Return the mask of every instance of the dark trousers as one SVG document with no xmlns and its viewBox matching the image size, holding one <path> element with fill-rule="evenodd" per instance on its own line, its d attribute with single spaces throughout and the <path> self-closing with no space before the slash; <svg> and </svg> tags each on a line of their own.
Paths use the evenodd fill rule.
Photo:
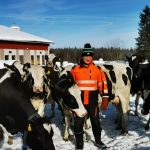
<svg viewBox="0 0 150 150">
<path fill-rule="evenodd" d="M 98 92 L 96 91 L 92 92 L 90 92 L 89 95 L 89 103 L 86 105 L 84 105 L 86 110 L 87 110 L 88 114 L 88 117 L 90 117 L 92 128 L 93 134 L 96 142 L 99 142 L 101 139 L 101 129 L 102 131 L 100 124 L 99 112 L 98 103 Z M 82 149 L 83 147 L 83 127 L 85 119 L 86 118 L 79 118 L 79 117 L 75 115 L 74 120 L 74 130 L 76 139 L 77 147 L 78 149 Z M 81 94 L 82 101 L 84 99 L 83 96 L 84 95 L 82 91 Z"/>
</svg>

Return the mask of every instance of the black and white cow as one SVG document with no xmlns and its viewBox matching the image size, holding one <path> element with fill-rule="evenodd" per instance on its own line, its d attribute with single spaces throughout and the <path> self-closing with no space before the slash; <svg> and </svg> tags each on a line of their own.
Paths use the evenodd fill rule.
<svg viewBox="0 0 150 150">
<path fill-rule="evenodd" d="M 38 65 L 31 65 L 28 63 L 27 63 L 23 65 L 16 61 L 11 65 L 7 65 L 5 64 L 6 67 L 14 71 L 20 75 L 22 80 L 23 86 L 25 92 L 27 97 L 30 98 L 32 104 L 37 111 L 40 116 L 44 116 L 44 109 L 47 97 L 48 97 L 49 89 L 46 85 L 44 81 L 46 80 L 45 77 L 45 70 L 42 66 Z"/>
<path fill-rule="evenodd" d="M 58 59 L 59 60 L 54 54 L 50 54 L 52 55 L 49 55 L 49 59 L 48 61 L 50 65 L 48 65 L 47 72 L 47 78 L 49 78 L 50 82 L 50 88 L 53 92 L 52 91 L 53 96 L 52 97 L 54 98 L 49 100 L 52 104 L 55 100 L 59 106 L 60 106 L 65 118 L 65 123 L 64 140 L 68 140 L 69 136 L 70 119 L 71 113 L 72 112 L 73 112 L 80 117 L 85 117 L 87 113 L 87 112 L 84 107 L 81 100 L 81 95 L 80 97 L 81 92 L 77 85 L 75 83 L 73 77 L 67 67 L 63 68 L 57 64 Z M 54 62 L 55 60 L 55 64 Z M 51 65 L 52 63 L 52 67 Z"/>
<path fill-rule="evenodd" d="M 130 92 L 131 84 L 132 72 L 131 68 L 127 65 L 122 63 L 116 62 L 112 62 L 109 64 L 104 64 L 99 66 L 102 68 L 106 75 L 108 87 L 109 99 L 112 103 L 114 103 L 118 111 L 117 120 L 117 129 L 121 129 L 122 130 L 121 133 L 124 134 L 128 133 L 128 114 L 130 107 L 129 109 Z"/>
<path fill-rule="evenodd" d="M 139 63 L 137 61 L 136 59 L 135 61 L 136 56 L 134 55 L 133 55 L 130 57 L 126 56 L 128 62 L 130 67 L 131 67 L 133 71 L 133 75 L 131 85 L 131 91 L 130 92 L 133 97 L 135 95 L 136 96 L 135 101 L 135 112 L 134 112 L 137 117 L 139 113 L 138 112 L 139 98 L 140 100 L 141 94 L 141 84 L 143 84 L 138 81 L 137 80 L 137 79 L 134 74 L 134 72 L 136 72 L 138 68 L 134 65 Z M 143 61 L 144 60 L 143 57 L 142 57 L 140 61 Z"/>
<path fill-rule="evenodd" d="M 45 82 L 46 78 L 45 74 L 45 70 L 42 66 L 38 65 L 30 65 L 29 67 L 25 66 L 24 65 L 23 70 L 27 73 L 24 75 L 25 81 L 27 77 L 30 81 L 32 77 L 33 82 L 32 83 L 32 94 L 30 98 L 31 100 L 31 102 L 36 110 L 37 110 L 40 116 L 44 116 L 44 110 L 45 104 L 47 100 L 48 94 L 50 91 L 48 87 L 46 86 Z"/>
<path fill-rule="evenodd" d="M 14 71 L 10 69 L 4 68 L 5 69 L 0 69 L 0 124 L 4 124 L 3 125 L 7 130 L 9 132 L 12 134 L 16 133 L 19 131 L 23 133 L 24 137 L 24 143 L 28 145 L 31 149 L 35 150 L 39 150 L 43 149 L 44 150 L 55 149 L 54 146 L 52 139 L 53 132 L 51 129 L 50 133 L 44 128 L 43 123 L 43 119 L 38 115 L 30 101 L 31 100 L 27 98 L 23 88 L 22 81 L 19 74 Z"/>
<path fill-rule="evenodd" d="M 138 92 L 139 90 L 141 93 L 141 97 L 142 97 L 144 101 L 142 111 L 141 109 L 142 114 L 146 115 L 149 114 L 150 106 L 150 77 L 149 79 L 150 73 L 150 63 L 146 60 L 145 62 L 145 56 L 140 55 L 136 54 L 130 57 L 126 57 L 128 58 L 129 64 L 133 70 L 133 76 L 131 92 L 134 93 Z M 145 127 L 145 129 L 150 129 L 150 117 Z"/>
</svg>

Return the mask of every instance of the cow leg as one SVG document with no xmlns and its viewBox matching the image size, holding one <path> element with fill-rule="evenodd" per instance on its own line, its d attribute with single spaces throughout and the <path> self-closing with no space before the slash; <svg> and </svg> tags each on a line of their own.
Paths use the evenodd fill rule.
<svg viewBox="0 0 150 150">
<path fill-rule="evenodd" d="M 122 119 L 122 129 L 121 134 L 122 134 L 126 135 L 128 132 L 128 113 L 123 113 L 122 116 L 123 114 Z"/>
<path fill-rule="evenodd" d="M 87 129 L 91 128 L 91 125 L 90 118 L 87 118 L 86 116 L 83 128 L 84 133 L 83 136 L 83 141 L 85 142 L 89 141 L 90 137 L 86 131 Z"/>
<path fill-rule="evenodd" d="M 7 130 L 1 123 L 0 125 L 0 141 L 3 140 L 4 136 L 4 132 L 8 137 L 8 141 L 7 142 L 9 145 L 13 144 L 13 135 L 7 131 Z"/>
<path fill-rule="evenodd" d="M 47 103 L 50 103 L 51 105 L 51 107 L 50 118 L 54 118 L 55 116 L 55 102 L 53 96 L 51 92 L 49 92 L 49 95 L 47 99 Z"/>
<path fill-rule="evenodd" d="M 65 109 L 64 109 L 65 123 L 65 127 L 63 139 L 66 141 L 68 141 L 70 133 L 69 135 L 69 132 L 70 125 L 71 123 L 70 122 L 71 114 L 69 110 Z"/>
<path fill-rule="evenodd" d="M 147 123 L 145 127 L 145 131 L 146 130 L 150 129 L 150 113 L 149 116 L 149 121 L 148 119 Z"/>
<path fill-rule="evenodd" d="M 122 120 L 121 122 L 122 118 L 122 112 L 120 98 L 117 96 L 112 100 L 111 101 L 115 106 L 117 110 L 117 117 L 115 121 L 116 125 L 116 130 L 121 130 L 122 126 L 122 122 L 121 124 Z"/>
<path fill-rule="evenodd" d="M 52 104 L 51 102 L 51 114 L 50 118 L 54 118 L 55 116 L 55 104 L 54 100 Z"/>
<path fill-rule="evenodd" d="M 90 118 L 86 118 L 85 121 L 84 126 L 85 130 L 91 128 L 91 125 Z"/>
<path fill-rule="evenodd" d="M 116 104 L 118 105 L 115 105 L 117 109 L 118 112 L 117 113 L 116 125 L 116 129 L 119 130 L 123 129 L 122 128 L 122 113 L 121 104 Z"/>
<path fill-rule="evenodd" d="M 139 100 L 141 93 L 139 91 L 136 95 L 135 104 L 135 116 L 138 116 L 138 108 Z"/>
<path fill-rule="evenodd" d="M 123 134 L 127 134 L 128 132 L 128 121 L 129 107 L 129 98 L 125 98 L 122 96 L 120 96 L 121 100 L 122 115 L 122 129 L 121 133 Z"/>
</svg>

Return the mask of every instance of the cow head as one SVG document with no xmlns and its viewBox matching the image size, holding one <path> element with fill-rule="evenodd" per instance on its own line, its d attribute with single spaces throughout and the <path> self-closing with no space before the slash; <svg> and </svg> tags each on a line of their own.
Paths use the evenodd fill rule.
<svg viewBox="0 0 150 150">
<path fill-rule="evenodd" d="M 143 115 L 147 115 L 149 113 L 150 107 L 150 90 L 146 90 L 143 92 L 144 96 L 143 94 L 144 100 L 143 106 L 141 112 Z"/>
<path fill-rule="evenodd" d="M 136 94 L 139 91 L 143 92 L 142 93 L 142 97 L 144 101 L 142 110 L 141 111 L 142 114 L 147 115 L 149 113 L 150 105 L 150 83 L 149 85 L 150 81 L 149 77 L 150 75 L 150 63 L 147 61 L 145 61 L 145 57 L 143 56 L 138 55 L 134 55 L 129 58 L 127 58 L 129 62 L 129 64 L 133 70 L 133 72 L 132 86 L 131 90 L 133 90 Z M 137 89 L 136 91 L 134 90 Z"/>
<path fill-rule="evenodd" d="M 52 67 L 53 67 L 55 71 L 61 71 L 62 69 L 61 65 L 62 67 L 62 65 L 60 57 L 58 57 L 54 54 L 53 53 L 49 54 L 46 58 L 47 64 L 47 66 Z"/>
<path fill-rule="evenodd" d="M 82 103 L 81 96 L 81 92 L 78 86 L 76 85 L 73 77 L 69 70 L 70 70 L 70 67 L 66 67 L 60 74 L 59 78 L 57 82 L 56 84 L 55 82 L 54 88 L 57 95 L 61 98 L 62 98 L 63 102 L 63 104 L 67 107 L 72 111 L 76 113 L 79 117 L 84 117 L 87 113 Z"/>
<path fill-rule="evenodd" d="M 29 64 L 25 64 L 23 68 L 23 69 L 26 73 L 24 77 L 26 81 L 29 76 L 31 77 L 32 75 L 33 83 L 33 92 L 38 93 L 44 92 L 43 91 L 44 83 L 44 79 L 45 73 L 44 68 L 38 65 L 32 65 L 30 66 Z"/>
<path fill-rule="evenodd" d="M 127 59 L 130 67 L 132 68 L 133 72 L 133 77 L 136 77 L 138 73 L 140 68 L 140 64 L 141 64 L 145 61 L 145 57 L 144 56 L 136 55 L 131 55 L 133 56 L 129 57 L 126 56 Z"/>
<path fill-rule="evenodd" d="M 76 113 L 79 117 L 84 117 L 87 113 L 82 103 L 81 98 L 81 92 L 80 90 L 75 83 L 73 77 L 70 72 L 70 71 L 73 66 L 66 66 L 64 69 L 62 66 L 58 65 L 58 61 L 61 65 L 60 60 L 60 58 L 56 57 L 55 54 L 49 54 L 48 59 L 49 64 L 51 62 L 52 65 L 48 66 L 48 71 L 47 76 L 50 80 L 50 86 L 58 97 L 62 99 L 62 103 L 72 111 Z"/>
<path fill-rule="evenodd" d="M 52 149 L 53 150 L 55 149 L 54 146 L 52 138 L 53 134 L 53 129 L 51 127 L 46 129 L 47 128 L 44 128 L 43 122 L 44 122 L 43 118 L 42 118 L 36 113 L 32 115 L 31 115 L 28 120 L 27 130 L 27 134 L 24 134 L 24 138 L 28 146 L 33 150 L 48 150 Z"/>
<path fill-rule="evenodd" d="M 135 95 L 133 94 L 137 93 L 142 90 L 143 86 L 142 84 L 143 80 L 142 77 L 143 79 L 143 73 L 142 73 L 144 68 L 148 65 L 143 63 L 145 61 L 145 57 L 144 56 L 136 55 L 132 55 L 131 57 L 127 57 L 126 55 L 126 57 L 129 63 L 129 65 L 132 69 L 133 73 L 131 85 L 131 94 Z"/>
</svg>

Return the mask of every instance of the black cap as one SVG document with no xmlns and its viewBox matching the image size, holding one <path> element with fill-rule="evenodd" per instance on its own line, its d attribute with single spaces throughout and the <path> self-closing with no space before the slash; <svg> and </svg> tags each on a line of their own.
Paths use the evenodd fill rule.
<svg viewBox="0 0 150 150">
<path fill-rule="evenodd" d="M 82 56 L 93 56 L 93 51 L 91 47 L 91 44 L 90 43 L 86 43 L 84 46 L 84 49 L 82 51 Z"/>
</svg>

